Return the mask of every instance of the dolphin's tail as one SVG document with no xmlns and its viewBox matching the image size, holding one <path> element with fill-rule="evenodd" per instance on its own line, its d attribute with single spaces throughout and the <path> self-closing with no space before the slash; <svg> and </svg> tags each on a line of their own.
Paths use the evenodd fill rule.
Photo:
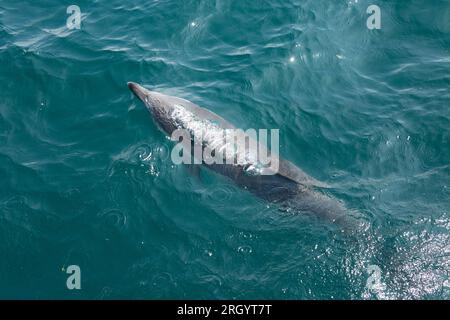
<svg viewBox="0 0 450 320">
<path fill-rule="evenodd" d="M 307 214 L 327 223 L 331 223 L 343 232 L 350 233 L 356 232 L 364 228 L 364 224 L 361 220 L 359 214 L 354 210 L 347 209 L 345 205 L 340 201 L 322 193 L 314 190 L 306 189 L 307 190 L 302 190 L 293 197 L 289 198 L 281 204 L 282 209 L 288 209 L 303 214 Z"/>
</svg>

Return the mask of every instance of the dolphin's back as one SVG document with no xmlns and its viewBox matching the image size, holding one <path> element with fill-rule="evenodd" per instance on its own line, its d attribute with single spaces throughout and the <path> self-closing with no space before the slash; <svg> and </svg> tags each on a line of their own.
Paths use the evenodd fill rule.
<svg viewBox="0 0 450 320">
<path fill-rule="evenodd" d="M 306 186 L 311 186 L 325 188 L 327 185 L 311 177 L 293 163 L 280 157 L 279 160 L 279 168 L 276 175 L 280 177 L 288 179 L 296 183 Z M 180 105 L 200 119 L 204 121 L 208 121 L 215 124 L 224 129 L 235 129 L 235 126 L 217 114 L 205 108 L 203 108 L 187 100 L 176 97 L 170 97 L 171 101 L 174 105 Z M 242 168 L 238 168 L 238 170 L 243 170 Z"/>
<path fill-rule="evenodd" d="M 170 103 L 176 106 L 180 106 L 186 109 L 190 113 L 200 120 L 204 121 L 208 121 L 215 124 L 224 129 L 235 129 L 235 127 L 229 122 L 215 113 L 205 108 L 201 107 L 194 103 L 188 100 L 181 98 L 168 96 Z"/>
</svg>

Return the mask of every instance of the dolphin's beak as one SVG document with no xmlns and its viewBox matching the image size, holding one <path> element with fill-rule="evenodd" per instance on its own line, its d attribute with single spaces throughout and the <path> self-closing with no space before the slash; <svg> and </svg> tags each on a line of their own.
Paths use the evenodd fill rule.
<svg viewBox="0 0 450 320">
<path fill-rule="evenodd" d="M 132 82 L 128 82 L 127 84 L 130 90 L 140 99 L 145 102 L 146 98 L 146 93 L 147 89 L 136 83 Z"/>
</svg>

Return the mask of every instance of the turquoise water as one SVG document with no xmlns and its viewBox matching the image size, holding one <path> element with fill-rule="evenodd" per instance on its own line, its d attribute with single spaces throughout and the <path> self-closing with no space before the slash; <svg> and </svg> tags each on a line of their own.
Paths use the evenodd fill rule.
<svg viewBox="0 0 450 320">
<path fill-rule="evenodd" d="M 0 298 L 112 299 L 117 298 L 260 298 L 299 299 L 450 298 L 450 3 L 446 1 L 254 1 L 199 0 L 195 1 L 56 1 L 0 1 Z M 298 215 L 286 213 L 240 189 L 224 178 L 202 169 L 201 180 L 189 174 L 183 166 L 173 166 L 167 155 L 171 146 L 143 106 L 128 90 L 126 81 L 136 81 L 152 89 L 191 100 L 243 128 L 280 128 L 281 154 L 314 177 L 331 185 L 329 193 L 360 213 L 368 228 L 349 237 L 336 233 L 330 225 Z M 65 269 L 72 264 L 81 267 L 81 290 L 67 290 Z M 80 6 L 82 14 L 81 29 L 66 29 L 67 7 L 72 4 Z M 371 3 L 381 7 L 381 30 L 368 30 L 366 9 Z M 380 273 L 374 275 L 368 266 L 377 266 Z M 380 280 L 373 286 L 367 286 L 375 277 Z"/>
</svg>

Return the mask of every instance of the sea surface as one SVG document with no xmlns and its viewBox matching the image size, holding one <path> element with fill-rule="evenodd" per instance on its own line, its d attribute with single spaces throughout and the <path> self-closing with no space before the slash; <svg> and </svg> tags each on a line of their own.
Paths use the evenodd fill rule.
<svg viewBox="0 0 450 320">
<path fill-rule="evenodd" d="M 44 0 L 40 1 L 0 0 L 0 298 L 59 299 L 218 299 L 450 299 L 450 1 L 433 0 L 328 0 L 259 0 L 245 1 L 217 0 L 129 0 Z M 280 154 L 315 178 L 331 186 L 326 192 L 345 203 L 349 209 L 359 213 L 366 227 L 350 235 L 338 233 L 329 223 L 278 208 L 237 187 L 232 181 L 202 168 L 199 178 L 171 162 L 169 155 L 172 145 L 155 124 L 144 105 L 127 89 L 126 81 L 135 81 L 153 90 L 181 97 L 211 110 L 241 128 L 280 128 Z M 381 8 L 381 29 L 368 30 L 366 9 L 373 3 Z M 81 11 L 80 29 L 67 28 L 67 6 L 77 4 Z M 66 284 L 72 264 L 81 268 L 81 289 L 69 290 Z"/>
</svg>

